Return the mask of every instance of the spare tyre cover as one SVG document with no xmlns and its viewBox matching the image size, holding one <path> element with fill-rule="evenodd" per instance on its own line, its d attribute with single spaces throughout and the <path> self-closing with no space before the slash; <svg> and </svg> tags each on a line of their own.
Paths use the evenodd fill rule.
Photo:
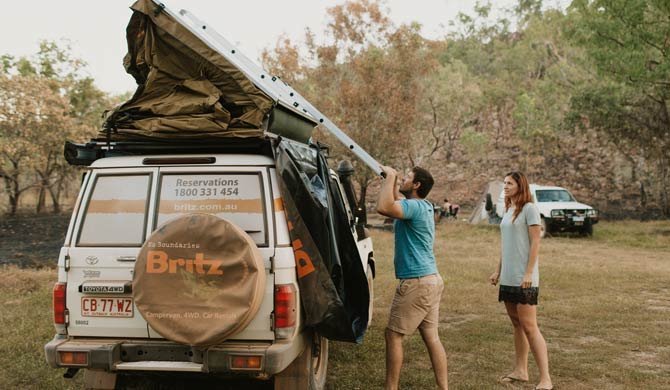
<svg viewBox="0 0 670 390">
<path fill-rule="evenodd" d="M 245 328 L 259 309 L 264 294 L 265 276 L 264 262 L 252 238 L 241 229 L 230 221 L 207 214 L 189 214 L 167 222 L 157 229 L 142 246 L 135 265 L 132 290 L 136 306 L 147 323 L 162 336 L 172 341 L 195 346 L 209 346 L 217 344 Z"/>
</svg>

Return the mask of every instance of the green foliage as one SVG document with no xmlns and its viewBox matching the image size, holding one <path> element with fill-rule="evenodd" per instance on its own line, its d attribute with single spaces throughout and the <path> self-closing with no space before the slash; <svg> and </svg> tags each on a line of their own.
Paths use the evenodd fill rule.
<svg viewBox="0 0 670 390">
<path fill-rule="evenodd" d="M 84 140 L 95 133 L 101 122 L 100 118 L 104 109 L 111 105 L 106 94 L 98 89 L 91 78 L 82 74 L 84 62 L 72 56 L 69 45 L 43 41 L 34 56 L 15 59 L 11 54 L 2 56 L 0 116 L 0 176 L 3 181 L 4 194 L 8 197 L 10 213 L 16 213 L 21 193 L 36 187 L 39 191 L 36 209 L 39 213 L 44 209 L 45 195 L 48 190 L 55 211 L 59 212 L 61 193 L 68 179 L 75 171 L 65 163 L 62 153 L 63 142 L 67 139 Z"/>
<path fill-rule="evenodd" d="M 460 142 L 470 156 L 478 156 L 486 152 L 487 147 L 489 142 L 487 135 L 483 133 L 477 132 L 471 129 L 465 129 L 462 134 L 460 138 Z"/>
<path fill-rule="evenodd" d="M 572 3 L 569 15 L 570 21 L 565 30 L 571 40 L 584 49 L 598 76 L 581 83 L 572 96 L 568 123 L 576 127 L 596 129 L 640 166 L 642 201 L 644 207 L 647 194 L 644 190 L 645 183 L 652 188 L 651 192 L 660 194 L 658 204 L 663 215 L 670 216 L 670 115 L 668 107 L 670 96 L 670 61 L 668 47 L 670 24 L 670 4 L 665 0 L 605 0 L 589 1 L 579 0 Z"/>
</svg>

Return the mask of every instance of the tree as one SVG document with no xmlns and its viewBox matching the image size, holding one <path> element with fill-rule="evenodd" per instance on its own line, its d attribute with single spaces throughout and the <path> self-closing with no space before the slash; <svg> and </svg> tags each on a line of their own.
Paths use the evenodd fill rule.
<svg viewBox="0 0 670 390">
<path fill-rule="evenodd" d="M 50 196 L 54 211 L 59 213 L 61 196 L 67 182 L 74 174 L 75 170 L 64 162 L 61 146 L 66 139 L 75 139 L 93 136 L 99 125 L 102 111 L 111 104 L 106 94 L 95 87 L 93 80 L 82 73 L 84 62 L 72 56 L 69 45 L 43 41 L 37 53 L 31 57 L 15 58 L 9 55 L 2 55 L 3 94 L 7 98 L 3 103 L 3 115 L 0 126 L 4 128 L 2 138 L 4 143 L 13 141 L 14 147 L 7 146 L 3 170 L 6 190 L 12 188 L 8 193 L 11 213 L 15 213 L 20 194 L 30 188 L 38 188 L 36 211 L 41 212 L 45 209 L 46 194 Z M 32 91 L 34 95 L 26 95 L 24 91 Z"/>
<path fill-rule="evenodd" d="M 478 82 L 469 71 L 464 63 L 459 60 L 454 60 L 439 68 L 426 79 L 425 96 L 426 103 L 424 107 L 428 108 L 428 122 L 425 126 L 432 140 L 430 147 L 426 149 L 426 143 L 422 141 L 424 152 L 431 156 L 442 150 L 446 164 L 451 163 L 460 143 L 460 139 L 463 133 L 474 128 L 482 108 L 482 92 Z M 473 135 L 472 140 L 477 137 Z"/>
<path fill-rule="evenodd" d="M 62 140 L 70 134 L 59 132 L 63 129 L 74 129 L 74 123 L 69 114 L 70 109 L 67 99 L 54 90 L 53 81 L 40 76 L 14 76 L 0 75 L 0 175 L 3 179 L 5 190 L 8 195 L 11 215 L 16 213 L 20 197 L 27 189 L 48 184 L 55 166 L 59 159 L 57 154 L 60 150 L 54 150 L 55 145 L 62 145 Z M 33 168 L 40 176 L 40 181 L 26 180 L 25 176 L 29 176 Z"/>
<path fill-rule="evenodd" d="M 378 1 L 352 1 L 330 8 L 328 12 L 330 19 L 326 27 L 325 35 L 329 39 L 323 43 L 317 43 L 309 30 L 306 37 L 308 54 L 305 60 L 298 60 L 296 45 L 283 37 L 272 53 L 266 51 L 263 57 L 265 66 L 286 80 L 296 81 L 294 87 L 299 91 L 380 162 L 387 164 L 397 164 L 406 159 L 410 139 L 418 132 L 419 109 L 423 88 L 422 78 L 435 65 L 429 45 L 419 34 L 420 25 L 414 24 L 395 27 L 388 18 Z M 365 206 L 368 185 L 375 176 L 371 171 L 354 159 L 357 181 L 360 187 L 359 201 L 361 208 Z M 336 158 L 345 156 L 345 150 L 324 132 L 319 132 L 315 138 L 325 141 L 332 146 L 332 156 Z"/>
<path fill-rule="evenodd" d="M 574 41 L 583 47 L 594 65 L 598 75 L 586 83 L 582 84 L 572 100 L 572 123 L 596 129 L 620 146 L 622 141 L 630 145 L 624 153 L 639 151 L 645 160 L 652 161 L 655 166 L 652 181 L 656 183 L 657 203 L 663 216 L 670 217 L 670 114 L 668 106 L 670 97 L 670 49 L 668 45 L 670 38 L 670 3 L 660 0 L 599 0 L 591 1 L 580 0 L 572 2 L 570 17 L 574 21 L 567 30 Z M 645 186 L 640 182 L 641 199 L 646 199 Z"/>
</svg>

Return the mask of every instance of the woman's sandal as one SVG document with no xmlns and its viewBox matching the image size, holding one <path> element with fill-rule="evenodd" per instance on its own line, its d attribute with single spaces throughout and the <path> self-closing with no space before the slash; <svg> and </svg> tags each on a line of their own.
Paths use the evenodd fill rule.
<svg viewBox="0 0 670 390">
<path fill-rule="evenodd" d="M 533 389 L 538 390 L 553 390 L 554 388 L 553 386 L 548 388 L 543 387 L 539 387 L 537 386 Z"/>
<path fill-rule="evenodd" d="M 518 382 L 524 383 L 522 382 L 528 382 L 528 380 L 523 379 L 511 376 L 510 373 L 499 378 L 499 382 L 505 384 L 510 384 Z"/>
</svg>

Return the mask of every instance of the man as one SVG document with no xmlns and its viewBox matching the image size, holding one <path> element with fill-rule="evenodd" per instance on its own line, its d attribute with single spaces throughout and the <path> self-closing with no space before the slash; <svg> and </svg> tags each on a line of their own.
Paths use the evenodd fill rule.
<svg viewBox="0 0 670 390">
<path fill-rule="evenodd" d="M 386 176 L 380 192 L 377 210 L 382 215 L 395 219 L 395 251 L 394 262 L 396 278 L 400 280 L 393 300 L 388 324 L 385 332 L 386 346 L 386 389 L 397 389 L 403 357 L 403 336 L 411 334 L 418 328 L 429 353 L 437 384 L 440 389 L 447 389 L 447 361 L 446 354 L 438 335 L 439 304 L 443 288 L 443 281 L 437 270 L 433 249 L 435 230 L 432 204 L 425 199 L 433 185 L 434 181 L 429 171 L 415 166 L 400 184 L 396 170 L 390 167 L 381 167 Z M 401 199 L 398 192 L 402 193 L 406 199 Z"/>
</svg>

